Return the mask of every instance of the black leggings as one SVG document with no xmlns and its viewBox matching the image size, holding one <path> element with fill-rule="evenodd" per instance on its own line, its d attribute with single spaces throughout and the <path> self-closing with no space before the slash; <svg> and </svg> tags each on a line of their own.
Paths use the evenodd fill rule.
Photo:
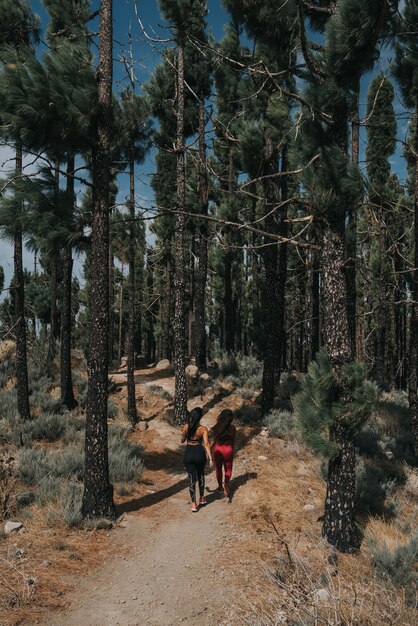
<svg viewBox="0 0 418 626">
<path fill-rule="evenodd" d="M 186 445 L 184 456 L 184 463 L 189 479 L 189 491 L 192 502 L 196 502 L 196 482 L 199 482 L 199 488 L 200 498 L 203 498 L 204 493 L 205 481 L 204 471 L 206 463 L 206 454 L 202 445 Z"/>
</svg>

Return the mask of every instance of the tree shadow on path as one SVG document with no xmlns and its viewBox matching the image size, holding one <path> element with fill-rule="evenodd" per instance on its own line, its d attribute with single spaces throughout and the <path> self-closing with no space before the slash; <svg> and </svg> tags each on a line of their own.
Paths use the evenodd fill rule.
<svg viewBox="0 0 418 626">
<path fill-rule="evenodd" d="M 188 479 L 185 478 L 166 488 L 156 492 L 148 494 L 139 498 L 125 502 L 117 506 L 117 514 L 120 515 L 124 513 L 135 512 L 154 505 L 178 493 L 188 486 Z"/>
</svg>

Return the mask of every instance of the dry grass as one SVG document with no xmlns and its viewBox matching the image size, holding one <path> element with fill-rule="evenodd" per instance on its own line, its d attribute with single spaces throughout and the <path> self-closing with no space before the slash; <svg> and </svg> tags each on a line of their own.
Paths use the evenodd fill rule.
<svg viewBox="0 0 418 626">
<path fill-rule="evenodd" d="M 393 624 L 408 626 L 418 622 L 418 612 L 405 603 L 404 593 L 381 581 L 376 574 L 365 542 L 358 556 L 338 554 L 336 567 L 331 547 L 321 537 L 321 518 L 325 493 L 325 483 L 321 478 L 320 461 L 301 447 L 295 455 L 295 445 L 284 441 L 267 439 L 257 436 L 249 454 L 245 449 L 242 453 L 242 464 L 244 471 L 255 471 L 258 477 L 239 488 L 240 507 L 231 511 L 232 525 L 235 530 L 231 533 L 229 570 L 232 562 L 235 566 L 233 586 L 245 590 L 231 609 L 228 622 L 235 625 L 276 626 L 280 624 L 354 626 L 377 626 Z M 404 542 L 407 536 L 403 530 L 401 520 L 391 524 L 379 519 L 371 519 L 366 532 L 384 538 L 390 547 Z M 397 498 L 404 520 L 408 520 L 413 512 L 406 491 L 402 490 Z M 326 590 L 326 598 L 321 600 L 316 592 L 321 588 Z M 304 504 L 313 504 L 314 510 L 304 511 Z M 259 455 L 267 457 L 267 461 L 258 460 Z"/>
<path fill-rule="evenodd" d="M 0 609 L 2 626 L 13 626 L 30 618 L 33 622 L 46 608 L 57 608 L 65 605 L 65 593 L 76 584 L 70 577 L 81 575 L 98 564 L 115 549 L 106 532 L 81 530 L 70 532 L 62 526 L 54 525 L 53 529 L 45 529 L 45 519 L 48 514 L 49 505 L 41 509 L 35 506 L 31 508 L 32 520 L 25 520 L 25 532 L 12 535 L 0 542 Z"/>
</svg>

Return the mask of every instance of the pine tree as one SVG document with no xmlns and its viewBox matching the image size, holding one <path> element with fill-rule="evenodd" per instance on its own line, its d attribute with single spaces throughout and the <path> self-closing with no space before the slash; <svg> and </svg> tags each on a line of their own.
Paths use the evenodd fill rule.
<svg viewBox="0 0 418 626">
<path fill-rule="evenodd" d="M 313 117 L 307 109 L 305 116 L 304 130 L 300 148 L 303 154 L 303 164 L 318 154 L 320 159 L 304 173 L 304 187 L 309 191 L 316 215 L 322 222 L 322 285 L 324 309 L 324 335 L 329 363 L 338 383 L 334 401 L 339 408 L 330 426 L 330 438 L 338 451 L 329 459 L 323 533 L 329 542 L 343 552 L 357 552 L 360 542 L 355 523 L 355 449 L 353 436 L 356 422 L 351 420 L 350 401 L 357 389 L 351 387 L 345 372 L 353 359 L 352 342 L 349 330 L 345 268 L 345 221 L 348 204 L 355 206 L 360 200 L 362 191 L 355 164 L 349 162 L 347 146 L 347 129 L 350 93 L 357 88 L 361 74 L 373 66 L 376 44 L 387 24 L 388 3 L 363 3 L 359 0 L 341 0 L 327 25 L 327 46 L 315 59 L 312 83 L 306 94 L 307 99 L 320 115 Z"/>
<path fill-rule="evenodd" d="M 389 156 L 394 152 L 396 144 L 396 120 L 392 104 L 394 97 L 394 89 L 387 77 L 380 73 L 371 82 L 368 95 L 367 120 L 368 142 L 366 154 L 369 183 L 369 199 L 372 204 L 372 210 L 376 215 L 377 225 L 377 260 L 376 264 L 377 306 L 377 330 L 375 378 L 380 386 L 385 387 L 386 367 L 386 359 L 385 348 L 387 340 L 387 324 L 388 312 L 386 303 L 387 295 L 388 272 L 386 255 L 387 241 L 386 211 L 388 196 L 387 188 L 390 180 L 390 171 Z"/>
<path fill-rule="evenodd" d="M 185 265 L 184 248 L 185 226 L 185 126 L 185 53 L 186 41 L 188 34 L 192 34 L 206 12 L 206 2 L 202 1 L 182 0 L 160 0 L 160 5 L 163 15 L 174 25 L 177 50 L 175 72 L 176 70 L 176 138 L 175 142 L 176 164 L 176 218 L 174 232 L 174 259 L 175 263 L 174 286 L 174 310 L 173 327 L 174 337 L 175 377 L 174 417 L 175 423 L 182 423 L 186 420 L 187 404 L 187 396 L 185 366 Z"/>
<path fill-rule="evenodd" d="M 417 130 L 418 126 L 418 41 L 416 35 L 418 24 L 418 6 L 416 0 L 406 0 L 403 12 L 398 24 L 397 31 L 396 59 L 394 73 L 397 80 L 400 85 L 403 98 L 406 106 L 413 109 L 415 120 L 413 138 L 414 172 L 412 190 L 414 213 L 414 264 L 410 326 L 409 365 L 409 413 L 413 438 L 415 455 L 418 456 L 418 320 L 418 134 Z"/>
<path fill-rule="evenodd" d="M 127 356 L 128 417 L 132 424 L 136 424 L 137 420 L 134 373 L 135 365 L 135 331 L 137 318 L 135 301 L 136 291 L 136 263 L 137 235 L 139 230 L 135 222 L 135 163 L 142 163 L 149 147 L 150 129 L 149 123 L 144 105 L 143 99 L 135 94 L 135 83 L 133 73 L 133 68 L 131 68 L 130 79 L 130 88 L 121 94 L 121 102 L 120 131 L 119 135 L 122 158 L 127 161 L 129 170 L 129 200 L 128 204 L 129 214 L 129 249 L 128 253 L 129 275 L 128 279 L 129 301 L 128 307 Z"/>
<path fill-rule="evenodd" d="M 29 394 L 27 363 L 27 355 L 23 266 L 23 198 L 21 193 L 22 181 L 22 162 L 23 158 L 21 128 L 15 118 L 7 119 L 8 106 L 3 102 L 7 96 L 8 76 L 16 69 L 12 66 L 4 69 L 0 78 L 0 118 L 3 122 L 6 114 L 8 133 L 16 148 L 14 181 L 14 198 L 5 200 L 2 209 L 6 214 L 4 219 L 0 218 L 0 227 L 6 235 L 13 239 L 14 251 L 14 270 L 15 312 L 14 323 L 16 342 L 17 405 L 19 416 L 25 420 L 30 419 Z M 24 0 L 13 1 L 3 0 L 0 3 L 0 10 L 3 17 L 0 26 L 0 47 L 2 60 L 6 57 L 15 56 L 17 63 L 32 54 L 31 45 L 38 35 L 38 19 L 32 12 L 28 3 Z"/>
<path fill-rule="evenodd" d="M 83 517 L 116 517 L 113 501 L 113 489 L 109 482 L 108 448 L 107 440 L 108 354 L 109 320 L 109 269 L 108 265 L 109 251 L 109 191 L 111 160 L 112 82 L 112 51 L 113 45 L 112 0 L 102 0 L 100 7 L 100 31 L 98 85 L 98 106 L 96 122 L 96 132 L 92 160 L 93 190 L 93 211 L 91 257 L 91 271 L 95 277 L 90 286 L 90 314 L 89 359 L 88 363 L 89 375 L 86 423 L 84 489 L 82 505 Z"/>
</svg>

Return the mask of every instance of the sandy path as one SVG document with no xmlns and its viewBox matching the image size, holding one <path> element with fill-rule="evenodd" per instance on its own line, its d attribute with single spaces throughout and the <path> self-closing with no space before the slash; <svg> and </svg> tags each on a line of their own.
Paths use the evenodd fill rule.
<svg viewBox="0 0 418 626">
<path fill-rule="evenodd" d="M 69 597 L 68 609 L 59 613 L 49 613 L 40 623 L 46 626 L 158 626 L 227 624 L 219 610 L 228 605 L 228 595 L 234 591 L 224 584 L 226 579 L 224 574 L 225 556 L 230 538 L 228 523 L 231 507 L 224 498 L 215 493 L 216 482 L 214 472 L 209 473 L 206 481 L 208 505 L 195 514 L 191 513 L 186 480 L 182 464 L 182 448 L 179 444 L 179 431 L 157 418 L 150 421 L 148 430 L 138 434 L 145 448 L 147 469 L 143 476 L 140 494 L 126 499 L 119 509 L 123 514 L 122 522 L 111 533 L 112 540 L 121 544 L 121 556 L 106 562 L 80 581 L 72 580 L 75 590 Z M 219 404 L 204 415 L 203 423 L 210 426 L 219 410 Z M 239 457 L 234 466 L 234 475 L 237 480 L 242 472 Z M 174 383 L 172 378 L 158 380 L 158 384 L 168 388 Z M 138 395 L 143 394 L 147 376 L 138 383 Z"/>
</svg>

